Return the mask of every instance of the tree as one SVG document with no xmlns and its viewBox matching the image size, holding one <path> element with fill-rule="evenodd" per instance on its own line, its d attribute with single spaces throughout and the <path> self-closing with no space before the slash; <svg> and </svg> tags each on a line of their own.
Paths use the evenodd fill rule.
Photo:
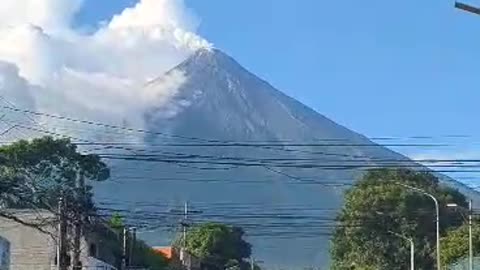
<svg viewBox="0 0 480 270">
<path fill-rule="evenodd" d="M 138 267 L 143 267 L 150 270 L 160 270 L 167 269 L 168 265 L 167 259 L 162 255 L 156 252 L 147 244 L 141 240 L 136 240 L 135 245 L 133 252 L 134 261 L 133 266 Z"/>
<path fill-rule="evenodd" d="M 245 260 L 251 256 L 251 246 L 248 242 L 244 240 L 244 232 L 242 228 L 216 223 L 206 223 L 195 227 L 187 234 L 186 243 L 186 250 L 201 260 L 202 263 L 210 269 L 216 269 L 235 268 L 246 269 L 249 264 Z M 180 238 L 176 245 L 180 246 L 182 242 Z"/>
<path fill-rule="evenodd" d="M 167 269 L 168 265 L 167 259 L 163 256 L 155 251 L 147 244 L 144 241 L 136 239 L 132 240 L 134 238 L 129 238 L 129 241 L 127 241 L 127 245 L 133 245 L 132 258 L 128 258 L 132 266 L 140 268 L 140 267 L 151 270 L 162 270 Z M 108 223 L 111 228 L 119 235 L 123 234 L 123 230 L 125 226 L 123 217 L 120 214 L 116 213 L 111 216 L 111 217 Z M 122 244 L 117 237 L 116 242 L 116 246 L 121 246 Z"/>
<path fill-rule="evenodd" d="M 451 265 L 459 261 L 468 257 L 469 245 L 468 247 L 469 232 L 468 225 L 463 225 L 463 226 L 448 231 L 446 235 L 441 239 L 442 249 L 441 251 L 442 255 L 442 265 Z M 480 227 L 476 222 L 472 229 L 473 248 L 474 256 L 480 255 Z"/>
<path fill-rule="evenodd" d="M 110 219 L 109 222 L 109 226 L 116 231 L 118 232 L 116 233 L 121 233 L 125 225 L 122 217 L 119 213 L 114 213 Z"/>
<path fill-rule="evenodd" d="M 24 208 L 43 208 L 56 212 L 59 197 L 64 198 L 66 208 L 63 214 L 68 220 L 73 229 L 73 265 L 78 265 L 81 251 L 80 242 L 83 227 L 87 222 L 87 217 L 95 211 L 92 199 L 91 187 L 85 181 L 103 181 L 109 178 L 110 172 L 106 164 L 102 162 L 97 155 L 83 154 L 78 151 L 77 146 L 68 139 L 55 139 L 51 137 L 44 137 L 28 141 L 22 140 L 6 146 L 0 147 L 0 178 L 5 186 L 0 192 L 3 196 L 3 205 L 7 207 Z M 15 194 L 10 193 L 12 186 L 16 189 Z"/>
<path fill-rule="evenodd" d="M 23 184 L 24 190 L 16 195 L 21 196 L 18 200 L 5 201 L 4 203 L 11 207 L 26 207 L 31 208 L 33 203 L 40 208 L 55 208 L 61 194 L 72 204 L 79 203 L 77 195 L 81 194 L 81 208 L 93 208 L 91 201 L 91 187 L 87 185 L 81 185 L 85 180 L 96 181 L 103 181 L 109 178 L 110 172 L 106 164 L 102 162 L 97 155 L 83 154 L 78 151 L 77 146 L 68 139 L 55 139 L 51 137 L 42 137 L 30 141 L 22 140 L 6 146 L 0 147 L 0 158 L 1 162 L 0 175 L 3 179 L 11 179 L 13 175 L 17 180 Z"/>
<path fill-rule="evenodd" d="M 441 209 L 441 232 L 445 233 L 447 229 L 460 226 L 457 213 L 446 210 L 445 203 L 456 203 L 462 206 L 467 206 L 465 197 L 457 191 L 440 185 L 438 180 L 433 174 L 405 169 L 377 169 L 368 171 L 345 195 L 345 203 L 338 217 L 337 224 L 332 240 L 331 254 L 333 262 L 332 269 L 407 269 L 409 259 L 409 245 L 404 239 L 394 236 L 393 233 L 400 234 L 414 239 L 415 244 L 417 269 L 434 269 L 435 262 L 434 257 L 436 236 L 435 231 L 435 214 L 434 205 L 431 199 L 423 195 L 405 188 L 395 183 L 402 183 L 422 189 L 434 195 L 439 201 Z"/>
</svg>

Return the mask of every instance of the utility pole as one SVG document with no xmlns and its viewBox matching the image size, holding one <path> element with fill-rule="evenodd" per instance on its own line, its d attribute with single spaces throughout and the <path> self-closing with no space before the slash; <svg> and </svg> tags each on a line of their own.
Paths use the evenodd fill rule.
<svg viewBox="0 0 480 270">
<path fill-rule="evenodd" d="M 473 270 L 473 246 L 472 227 L 472 216 L 473 212 L 472 207 L 472 201 L 470 198 L 469 203 L 468 213 L 469 231 L 469 270 Z"/>
<path fill-rule="evenodd" d="M 186 246 L 187 228 L 188 210 L 188 201 L 186 201 L 184 205 L 184 220 L 182 225 L 183 229 L 183 248 L 187 247 Z"/>
<path fill-rule="evenodd" d="M 122 269 L 120 270 L 126 270 L 127 268 L 127 245 L 128 231 L 127 227 L 124 227 L 123 232 L 123 240 L 122 257 Z"/>
<path fill-rule="evenodd" d="M 174 209 L 170 210 L 171 213 L 175 213 L 179 215 L 183 215 L 183 219 L 180 223 L 180 224 L 182 227 L 182 233 L 183 231 L 182 240 L 182 246 L 184 249 L 186 245 L 187 231 L 187 227 L 189 227 L 188 220 L 188 215 L 193 213 L 194 214 L 204 213 L 201 211 L 196 210 L 192 210 L 188 209 L 190 208 L 188 203 L 187 200 L 184 204 L 184 209 L 182 210 Z"/>
<path fill-rule="evenodd" d="M 67 256 L 67 249 L 66 240 L 67 228 L 65 218 L 65 201 L 62 194 L 59 200 L 58 207 L 59 218 L 58 227 L 58 237 L 57 260 L 57 269 L 60 270 L 67 270 L 68 266 L 66 262 Z"/>
<path fill-rule="evenodd" d="M 250 258 L 251 270 L 255 270 L 255 261 L 252 255 Z"/>
<path fill-rule="evenodd" d="M 467 211 L 468 213 L 468 224 L 469 234 L 468 238 L 469 254 L 469 270 L 473 270 L 473 244 L 472 225 L 473 227 L 472 221 L 473 211 L 472 204 L 473 204 L 471 199 L 470 198 Z M 455 203 L 451 203 L 447 204 L 447 207 L 450 207 L 459 209 L 463 212 L 465 212 L 465 210 L 464 208 Z M 465 220 L 465 217 L 462 213 L 462 215 Z"/>
<path fill-rule="evenodd" d="M 129 255 L 128 266 L 135 266 L 134 261 L 134 252 L 136 240 L 136 227 L 132 227 L 131 230 L 131 236 L 129 248 Z"/>
<path fill-rule="evenodd" d="M 85 217 L 86 194 L 85 179 L 83 174 L 80 174 L 76 182 L 76 192 L 75 196 L 76 196 L 77 209 L 75 209 L 75 216 L 73 224 L 74 228 L 73 251 L 73 256 L 72 261 L 73 269 L 77 269 L 81 270 L 80 262 L 81 252 L 81 241 Z"/>
<path fill-rule="evenodd" d="M 188 212 L 188 201 L 186 201 L 185 204 L 185 206 L 183 210 L 184 220 L 185 223 L 183 227 L 183 247 L 186 247 L 187 243 L 187 226 Z"/>
</svg>

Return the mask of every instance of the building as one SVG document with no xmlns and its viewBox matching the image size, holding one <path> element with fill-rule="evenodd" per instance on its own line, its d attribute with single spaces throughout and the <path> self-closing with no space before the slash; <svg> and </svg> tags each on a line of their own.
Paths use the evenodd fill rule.
<svg viewBox="0 0 480 270">
<path fill-rule="evenodd" d="M 177 248 L 169 246 L 170 247 L 155 247 L 154 249 L 157 253 L 162 255 L 168 259 L 171 263 L 187 270 L 201 270 L 201 263 L 199 259 L 183 249 L 178 250 Z"/>
<path fill-rule="evenodd" d="M 153 248 L 156 253 L 161 255 L 165 257 L 166 259 L 171 260 L 175 257 L 179 257 L 177 255 L 174 247 L 169 246 L 167 247 L 155 247 Z"/>
<path fill-rule="evenodd" d="M 8 212 L 19 219 L 16 221 L 4 217 L 0 217 L 0 261 L 0 270 L 49 270 L 56 269 L 57 261 L 57 233 L 56 218 L 52 213 L 45 211 L 21 210 L 13 210 Z M 100 228 L 86 234 L 81 241 L 81 257 L 82 269 L 117 270 L 113 265 L 117 265 L 118 261 L 108 242 L 104 238 L 105 232 L 101 232 L 102 228 Z M 39 224 L 38 229 L 26 224 Z M 103 227 L 103 230 L 108 230 L 108 228 Z"/>
</svg>

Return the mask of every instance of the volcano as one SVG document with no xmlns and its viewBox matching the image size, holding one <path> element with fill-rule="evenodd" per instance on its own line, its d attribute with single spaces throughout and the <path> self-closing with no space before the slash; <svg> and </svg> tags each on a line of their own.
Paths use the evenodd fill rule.
<svg viewBox="0 0 480 270">
<path fill-rule="evenodd" d="M 338 124 L 276 89 L 244 68 L 232 58 L 217 49 L 201 49 L 169 72 L 181 72 L 186 78 L 170 105 L 146 114 L 150 134 L 144 138 L 149 153 L 156 153 L 153 162 L 133 160 L 121 162 L 113 166 L 113 181 L 96 186 L 97 201 L 102 205 L 129 212 L 130 220 L 143 228 L 138 235 L 153 245 L 168 245 L 178 229 L 178 222 L 183 219 L 182 211 L 185 201 L 189 204 L 188 221 L 193 222 L 217 221 L 242 226 L 254 248 L 255 256 L 269 265 L 297 269 L 313 266 L 327 266 L 329 259 L 329 241 L 335 217 L 342 204 L 343 193 L 367 168 L 397 164 L 420 167 L 406 157 L 371 141 L 366 137 Z M 478 197 L 475 191 L 449 178 L 440 176 L 442 182 L 456 188 L 469 197 Z M 163 117 L 156 117 L 162 110 L 174 112 Z M 146 87 L 154 87 L 162 78 L 149 82 Z"/>
</svg>

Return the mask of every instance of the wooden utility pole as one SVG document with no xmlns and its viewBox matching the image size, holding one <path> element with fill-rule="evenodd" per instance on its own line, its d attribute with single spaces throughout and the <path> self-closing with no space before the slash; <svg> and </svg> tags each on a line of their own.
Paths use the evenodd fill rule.
<svg viewBox="0 0 480 270">
<path fill-rule="evenodd" d="M 80 259 L 81 255 L 81 241 L 83 234 L 83 230 L 85 218 L 86 194 L 85 179 L 83 174 L 80 174 L 76 182 L 76 202 L 75 217 L 73 223 L 74 230 L 73 241 L 73 253 L 72 264 L 74 270 L 81 270 L 82 268 Z"/>
<path fill-rule="evenodd" d="M 66 242 L 67 234 L 67 226 L 65 218 L 65 201 L 62 195 L 59 200 L 58 207 L 59 218 L 58 227 L 58 234 L 57 267 L 58 270 L 68 270 L 68 265 L 67 260 L 68 256 L 67 247 L 67 240 Z"/>
</svg>

